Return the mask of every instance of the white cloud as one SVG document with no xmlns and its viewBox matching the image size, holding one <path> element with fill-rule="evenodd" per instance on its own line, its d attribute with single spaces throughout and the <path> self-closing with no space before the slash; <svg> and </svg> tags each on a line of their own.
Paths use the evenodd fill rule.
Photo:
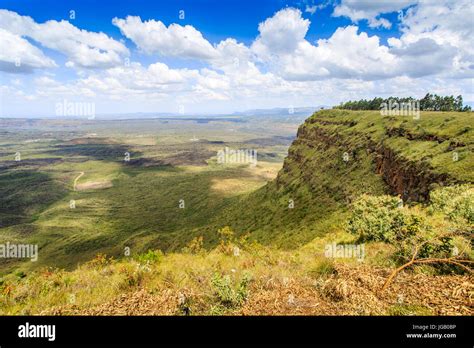
<svg viewBox="0 0 474 348">
<path fill-rule="evenodd" d="M 138 16 L 127 16 L 126 19 L 114 18 L 112 22 L 121 30 L 122 34 L 134 42 L 139 49 L 148 54 L 156 54 L 160 56 L 177 58 L 194 59 L 200 60 L 208 63 L 213 67 L 220 70 L 231 71 L 246 69 L 247 63 L 251 61 L 252 53 L 248 47 L 232 38 L 221 41 L 218 45 L 213 45 L 203 37 L 202 33 L 197 30 L 191 25 L 182 26 L 178 24 L 171 24 L 167 27 L 160 21 L 151 20 L 143 21 Z"/>
<path fill-rule="evenodd" d="M 0 28 L 9 32 L 19 37 L 28 37 L 39 43 L 43 46 L 60 52 L 67 56 L 70 62 L 77 66 L 87 68 L 105 68 L 116 65 L 121 64 L 122 57 L 129 54 L 128 49 L 121 43 L 109 37 L 103 33 L 91 32 L 79 29 L 67 21 L 61 21 L 51 20 L 41 24 L 37 23 L 30 17 L 26 16 L 22 16 L 14 12 L 6 10 L 0 10 Z"/>
<path fill-rule="evenodd" d="M 121 30 L 122 34 L 134 42 L 140 49 L 149 54 L 156 53 L 163 56 L 167 56 L 185 58 L 210 59 L 216 57 L 216 52 L 213 46 L 191 25 L 182 26 L 178 24 L 171 24 L 167 27 L 160 21 L 150 20 L 143 22 L 139 16 L 128 16 L 124 19 L 114 18 L 112 22 Z"/>
<path fill-rule="evenodd" d="M 109 82 L 114 81 L 113 85 L 120 86 L 124 89 L 145 90 L 173 90 L 186 88 L 186 85 L 198 76 L 198 70 L 178 69 L 171 69 L 165 64 L 157 62 L 148 66 L 147 69 L 138 63 L 131 63 L 129 67 L 123 66 L 108 69 L 103 76 Z"/>
<path fill-rule="evenodd" d="M 474 6 L 471 0 L 461 0 L 454 2 L 446 0 L 431 1 L 421 0 L 418 5 L 408 10 L 406 14 L 401 20 L 401 26 L 402 34 L 400 38 L 391 38 L 388 42 L 393 47 L 392 51 L 398 54 L 410 52 L 412 57 L 407 63 L 407 69 L 423 71 L 429 70 L 428 73 L 435 74 L 443 73 L 445 77 L 460 78 L 474 78 L 474 47 L 469 44 L 474 36 L 474 27 L 472 23 L 474 16 Z"/>
<path fill-rule="evenodd" d="M 456 55 L 456 48 L 450 45 L 440 45 L 433 40 L 428 38 L 423 38 L 415 42 L 406 44 L 393 48 L 390 52 L 398 56 L 400 60 L 399 74 L 417 77 L 438 74 L 451 71 L 453 70 L 454 59 Z M 423 65 L 419 63 L 423 61 Z"/>
<path fill-rule="evenodd" d="M 333 16 L 344 16 L 350 18 L 355 23 L 361 20 L 367 20 L 370 27 L 383 27 L 388 29 L 392 26 L 391 22 L 384 18 L 380 17 L 380 15 L 399 11 L 417 3 L 419 0 L 376 0 L 378 1 L 370 0 L 342 0 L 340 4 L 335 7 L 333 14 Z"/>
<path fill-rule="evenodd" d="M 365 33 L 358 34 L 358 28 L 355 26 L 349 26 L 345 28 L 338 28 L 334 34 L 327 40 L 318 40 L 316 46 L 311 45 L 307 40 L 300 42 L 298 49 L 294 55 L 282 58 L 284 63 L 283 68 L 284 74 L 290 78 L 298 80 L 313 79 L 319 79 L 328 77 L 337 78 L 357 78 L 369 80 L 393 76 L 396 70 L 396 59 L 389 51 L 387 47 L 380 45 L 379 39 L 376 35 L 370 37 Z"/>
<path fill-rule="evenodd" d="M 41 50 L 34 46 L 26 40 L 17 35 L 11 33 L 5 30 L 0 28 L 0 71 L 12 72 L 13 73 L 30 72 L 34 69 L 43 68 L 51 68 L 56 66 L 55 62 L 51 59 L 43 54 Z"/>
<path fill-rule="evenodd" d="M 289 54 L 296 50 L 299 44 L 305 37 L 309 27 L 310 21 L 301 17 L 301 11 L 297 9 L 289 8 L 281 10 L 274 14 L 274 16 L 267 19 L 263 22 L 259 24 L 258 29 L 260 34 L 253 44 L 251 49 L 255 52 L 262 58 L 266 59 L 272 55 Z"/>
<path fill-rule="evenodd" d="M 123 42 L 114 40 L 104 34 L 81 30 L 66 22 L 51 21 L 41 24 L 35 23 L 31 18 L 0 10 L 0 35 L 0 39 L 9 50 L 0 49 L 0 59 L 11 64 L 11 53 L 21 48 L 30 60 L 22 61 L 28 69 L 38 69 L 56 66 L 40 49 L 41 45 L 57 50 L 67 55 L 66 67 L 75 67 L 77 76 L 67 81 L 45 74 L 38 76 L 25 75 L 21 85 L 0 86 L 5 95 L 4 100 L 24 102 L 33 100 L 52 103 L 65 98 L 80 100 L 85 97 L 97 101 L 115 103 L 118 112 L 124 112 L 128 105 L 134 105 L 135 110 L 150 111 L 177 110 L 177 105 L 186 105 L 187 112 L 221 107 L 226 110 L 261 107 L 284 107 L 304 105 L 335 104 L 343 100 L 393 95 L 407 95 L 422 96 L 428 91 L 443 94 L 463 94 L 466 100 L 472 100 L 472 79 L 474 67 L 474 48 L 469 43 L 474 34 L 469 18 L 473 16 L 473 5 L 466 0 L 454 3 L 442 0 L 435 3 L 421 0 L 406 11 L 401 20 L 401 36 L 387 39 L 388 44 L 384 44 L 377 35 L 370 36 L 355 25 L 337 28 L 329 37 L 312 42 L 307 37 L 311 22 L 303 17 L 300 9 L 284 8 L 258 25 L 259 34 L 249 47 L 231 37 L 213 44 L 194 27 L 175 24 L 167 26 L 156 20 L 143 21 L 138 17 L 115 18 L 113 22 L 139 49 L 155 58 L 154 63 L 147 65 L 137 62 L 117 64 L 129 53 Z M 391 12 L 402 5 L 385 2 L 379 4 L 344 1 L 338 6 L 349 6 L 354 11 L 353 20 L 384 21 L 380 14 Z M 198 60 L 203 68 L 175 68 L 160 61 L 162 57 Z M 91 66 L 98 69 L 80 69 Z"/>
<path fill-rule="evenodd" d="M 254 59 L 254 55 L 250 49 L 242 43 L 238 43 L 235 39 L 229 38 L 222 41 L 215 47 L 216 53 L 215 57 L 209 61 L 209 62 L 213 68 L 225 71 L 229 73 L 234 72 L 244 72 L 251 68 L 251 64 Z"/>
<path fill-rule="evenodd" d="M 300 10 L 286 9 L 278 12 L 259 26 L 260 34 L 251 47 L 262 62 L 267 62 L 271 70 L 287 79 L 300 81 L 317 80 L 328 78 L 353 78 L 374 79 L 392 76 L 395 72 L 395 58 L 389 51 L 388 47 L 381 45 L 377 36 L 370 37 L 365 33 L 358 33 L 357 26 L 339 27 L 329 39 L 318 40 L 315 46 L 305 39 L 306 34 L 310 23 L 308 19 L 302 19 Z"/>
<path fill-rule="evenodd" d="M 437 5 L 437 12 L 431 7 L 424 9 L 421 3 L 419 8 L 409 9 L 403 20 L 403 34 L 401 38 L 388 38 L 389 46 L 382 45 L 378 36 L 360 32 L 357 26 L 340 27 L 327 39 L 320 39 L 314 45 L 304 38 L 310 22 L 301 17 L 301 12 L 293 9 L 287 9 L 280 11 L 259 26 L 261 33 L 252 46 L 260 61 L 266 63 L 271 71 L 289 80 L 305 81 L 332 78 L 373 80 L 391 78 L 395 76 L 406 76 L 417 77 L 443 74 L 447 76 L 470 77 L 474 68 L 472 48 L 465 44 L 473 34 L 473 28 L 465 23 L 455 25 L 456 12 L 461 10 L 463 4 L 449 7 Z M 445 19 L 425 19 L 435 12 Z M 474 8 L 466 3 L 464 6 L 467 13 L 472 12 Z"/>
<path fill-rule="evenodd" d="M 314 0 L 312 1 L 312 5 L 308 4 L 306 4 L 304 12 L 314 15 L 317 11 L 325 8 L 330 5 L 331 5 L 333 0 L 327 0 L 317 5 L 314 4 Z"/>
<path fill-rule="evenodd" d="M 307 5 L 306 4 L 305 11 L 305 12 L 310 13 L 312 15 L 314 15 L 316 13 L 317 7 L 316 5 L 311 6 Z"/>
</svg>

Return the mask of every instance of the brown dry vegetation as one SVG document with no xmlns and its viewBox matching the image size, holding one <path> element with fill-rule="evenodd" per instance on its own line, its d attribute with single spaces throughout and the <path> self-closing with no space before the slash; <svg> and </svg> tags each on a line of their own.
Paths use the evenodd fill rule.
<svg viewBox="0 0 474 348">
<path fill-rule="evenodd" d="M 429 276 L 422 274 L 404 273 L 395 281 L 390 290 L 380 295 L 379 291 L 388 274 L 388 270 L 371 268 L 363 266 L 357 267 L 341 265 L 336 266 L 337 275 L 333 275 L 326 279 L 265 277 L 254 280 L 247 300 L 242 307 L 228 312 L 232 315 L 401 315 L 405 314 L 448 315 L 474 315 L 473 306 L 474 285 L 471 278 L 460 276 Z M 105 303 L 86 308 L 70 305 L 55 307 L 42 311 L 40 314 L 67 315 L 181 315 L 180 300 L 183 296 L 193 302 L 190 309 L 193 314 L 202 315 L 209 314 L 211 310 L 209 299 L 212 295 L 193 289 L 183 289 L 167 286 L 153 291 L 143 287 L 121 294 Z"/>
<path fill-rule="evenodd" d="M 112 187 L 112 183 L 109 181 L 103 180 L 105 181 L 91 181 L 79 184 L 78 183 L 75 187 L 77 191 L 102 189 Z"/>
<path fill-rule="evenodd" d="M 82 315 L 432 315 L 474 315 L 473 306 L 474 285 L 472 275 L 434 275 L 421 268 L 402 271 L 382 294 L 380 290 L 393 268 L 373 265 L 369 262 L 360 263 L 354 260 L 332 260 L 316 254 L 311 245 L 294 252 L 280 251 L 254 244 L 240 248 L 237 256 L 233 253 L 236 245 L 223 241 L 218 248 L 208 252 L 202 249 L 198 240 L 191 249 L 166 255 L 157 252 L 142 256 L 116 261 L 101 256 L 71 272 L 60 270 L 43 270 L 18 280 L 5 282 L 2 286 L 0 314 Z M 373 249 L 379 248 L 375 243 Z"/>
</svg>

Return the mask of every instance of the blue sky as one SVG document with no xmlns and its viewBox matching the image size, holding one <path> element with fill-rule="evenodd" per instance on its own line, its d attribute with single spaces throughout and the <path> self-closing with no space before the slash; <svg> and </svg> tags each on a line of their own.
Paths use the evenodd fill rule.
<svg viewBox="0 0 474 348">
<path fill-rule="evenodd" d="M 120 38 L 120 32 L 111 22 L 112 17 L 125 17 L 129 15 L 139 15 L 143 20 L 154 19 L 159 19 L 166 24 L 178 22 L 195 26 L 211 41 L 217 42 L 230 36 L 247 43 L 254 39 L 258 32 L 258 24 L 279 10 L 288 6 L 298 8 L 304 11 L 307 4 L 319 4 L 323 2 L 299 1 L 260 0 L 230 0 L 219 2 L 208 0 L 189 0 L 157 1 L 141 0 L 129 1 L 123 0 L 98 2 L 93 0 L 65 1 L 60 2 L 52 0 L 38 1 L 6 0 L 2 2 L 2 8 L 32 17 L 38 22 L 42 22 L 53 19 L 57 20 L 68 19 L 70 9 L 75 10 L 77 15 L 74 23 L 79 27 L 94 31 L 102 31 L 116 38 Z M 329 18 L 333 8 L 329 6 L 321 10 L 319 19 L 309 33 L 321 37 L 328 37 L 340 25 L 347 25 L 352 22 L 347 18 Z M 179 10 L 187 12 L 184 19 L 179 19 Z M 309 12 L 302 15 L 307 18 L 312 17 Z M 396 32 L 396 28 L 393 28 L 392 32 Z"/>
<path fill-rule="evenodd" d="M 98 113 L 137 112 L 174 112 L 185 109 L 187 113 L 222 113 L 254 108 L 283 107 L 336 104 L 343 100 L 380 95 L 408 95 L 421 96 L 428 91 L 443 94 L 463 94 L 466 101 L 472 101 L 473 51 L 466 43 L 473 35 L 472 23 L 473 5 L 467 0 L 455 3 L 445 0 L 404 0 L 375 2 L 350 0 L 306 1 L 255 0 L 227 1 L 195 0 L 167 1 L 4 1 L 0 4 L 0 49 L 1 116 L 50 115 L 58 101 L 94 102 Z M 76 18 L 69 18 L 72 9 Z"/>
</svg>

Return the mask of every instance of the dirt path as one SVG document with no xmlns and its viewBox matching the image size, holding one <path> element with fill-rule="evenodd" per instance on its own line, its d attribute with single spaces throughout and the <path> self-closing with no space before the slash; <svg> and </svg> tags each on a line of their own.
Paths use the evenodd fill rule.
<svg viewBox="0 0 474 348">
<path fill-rule="evenodd" d="M 80 172 L 80 174 L 75 178 L 73 186 L 73 190 L 76 191 L 78 190 L 76 188 L 77 182 L 85 173 L 86 172 Z"/>
</svg>

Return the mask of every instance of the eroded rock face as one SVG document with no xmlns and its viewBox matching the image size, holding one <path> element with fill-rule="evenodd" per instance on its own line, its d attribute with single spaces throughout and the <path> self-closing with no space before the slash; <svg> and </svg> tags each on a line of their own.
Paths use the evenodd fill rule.
<svg viewBox="0 0 474 348">
<path fill-rule="evenodd" d="M 398 155 L 390 149 L 383 146 L 378 146 L 377 150 L 377 154 L 375 158 L 376 168 L 376 173 L 382 176 L 389 187 L 392 194 L 396 194 L 401 196 L 403 200 L 414 201 L 423 201 L 428 200 L 430 192 L 434 184 L 444 185 L 454 183 L 452 178 L 445 174 L 439 174 L 433 173 L 429 167 L 422 163 L 416 163 L 410 162 Z"/>
<path fill-rule="evenodd" d="M 333 130 L 329 131 L 322 126 L 329 124 L 325 119 L 319 122 L 317 118 L 309 118 L 298 130 L 297 137 L 290 147 L 282 169 L 276 180 L 277 187 L 283 187 L 295 181 L 298 176 L 300 180 L 307 182 L 317 182 L 318 178 L 311 177 L 311 165 L 315 168 L 320 164 L 311 163 L 314 159 L 308 157 L 307 150 L 312 149 L 329 153 L 346 153 L 353 163 L 351 169 L 363 178 L 375 174 L 383 178 L 386 186 L 387 193 L 398 195 L 405 201 L 425 201 L 429 198 L 429 194 L 436 184 L 443 186 L 458 183 L 446 174 L 435 173 L 427 162 L 421 161 L 416 162 L 410 161 L 394 151 L 383 143 L 383 138 L 378 143 L 365 134 L 356 132 L 348 134 Z M 334 180 L 344 180 L 352 172 L 347 170 L 351 163 L 344 166 L 334 160 L 334 164 L 329 164 L 329 168 L 334 170 Z M 331 124 L 337 124 L 347 127 L 352 127 L 354 123 L 332 121 Z M 318 158 L 322 165 L 328 166 L 328 163 L 323 163 Z M 359 193 L 371 193 L 362 191 Z M 367 165 L 368 161 L 372 165 Z"/>
</svg>

